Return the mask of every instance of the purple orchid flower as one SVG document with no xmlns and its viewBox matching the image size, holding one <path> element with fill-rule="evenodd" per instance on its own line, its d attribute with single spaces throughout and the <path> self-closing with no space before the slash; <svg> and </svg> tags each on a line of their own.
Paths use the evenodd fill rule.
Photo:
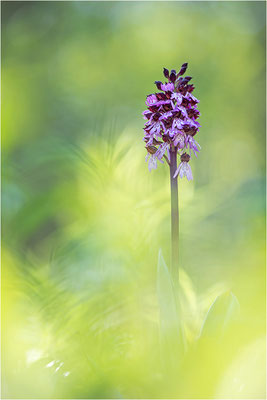
<svg viewBox="0 0 267 400">
<path fill-rule="evenodd" d="M 173 177 L 179 176 L 181 177 L 186 176 L 188 180 L 192 180 L 192 173 L 189 163 L 191 151 L 196 155 L 200 150 L 200 145 L 196 142 L 195 137 L 199 130 L 200 125 L 197 120 L 200 114 L 197 108 L 199 101 L 192 93 L 194 89 L 193 84 L 189 83 L 192 78 L 188 76 L 184 77 L 183 76 L 187 68 L 187 63 L 184 63 L 178 73 L 174 70 L 169 71 L 165 67 L 163 71 L 164 77 L 169 81 L 164 83 L 160 81 L 155 82 L 157 88 L 160 92 L 148 95 L 146 101 L 147 108 L 143 113 L 143 118 L 146 120 L 144 129 L 145 131 L 144 139 L 148 153 L 147 157 L 149 170 L 157 168 L 157 161 L 163 162 L 163 157 L 169 164 L 170 156 L 170 152 L 176 151 L 183 159 L 176 170 Z M 150 150 L 153 146 L 153 152 Z M 186 151 L 190 152 L 187 155 Z"/>
<path fill-rule="evenodd" d="M 181 161 L 173 177 L 175 178 L 180 175 L 181 179 L 184 175 L 188 180 L 188 181 L 193 180 L 192 172 L 191 168 L 189 164 L 190 157 L 187 153 L 183 153 L 181 156 Z"/>
</svg>

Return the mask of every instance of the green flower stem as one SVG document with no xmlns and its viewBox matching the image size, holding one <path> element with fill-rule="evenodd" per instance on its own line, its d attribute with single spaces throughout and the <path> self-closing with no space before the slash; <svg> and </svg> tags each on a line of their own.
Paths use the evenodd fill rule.
<svg viewBox="0 0 267 400">
<path fill-rule="evenodd" d="M 172 178 L 177 168 L 177 149 L 173 147 L 170 151 L 170 173 L 171 195 L 171 269 L 173 280 L 177 285 L 179 281 L 179 219 L 178 198 L 178 185 L 177 178 Z"/>
<path fill-rule="evenodd" d="M 178 350 L 177 359 L 181 360 L 183 356 L 185 350 L 186 344 L 183 327 L 183 319 L 181 307 L 180 302 L 180 293 L 179 270 L 179 218 L 178 195 L 178 177 L 173 178 L 177 168 L 177 149 L 173 146 L 170 151 L 170 173 L 171 195 L 171 272 L 173 283 L 174 293 L 176 306 L 178 325 L 178 338 L 177 336 Z"/>
</svg>

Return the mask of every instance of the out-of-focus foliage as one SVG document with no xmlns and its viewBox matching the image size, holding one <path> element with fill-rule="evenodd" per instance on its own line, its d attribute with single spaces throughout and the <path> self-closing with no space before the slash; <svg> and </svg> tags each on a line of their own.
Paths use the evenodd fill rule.
<svg viewBox="0 0 267 400">
<path fill-rule="evenodd" d="M 265 2 L 2 2 L 2 307 L 2 397 L 10 398 L 265 398 L 265 119 Z M 150 175 L 144 162 L 145 151 L 142 137 L 144 98 L 154 90 L 153 80 L 162 79 L 162 67 L 178 68 L 186 61 L 196 86 L 196 96 L 200 99 L 201 129 L 198 138 L 203 150 L 197 159 L 192 160 L 194 183 L 179 181 L 182 308 L 186 346 L 177 368 L 167 368 L 160 338 L 160 309 L 157 294 L 157 258 L 160 247 L 168 266 L 170 249 L 169 173 L 166 164 Z M 220 294 L 214 314 L 207 330 L 203 325 L 208 309 Z M 225 309 L 230 322 L 222 334 L 219 326 L 225 322 Z M 240 309 L 232 319 L 229 304 Z M 232 303 L 232 292 L 238 300 Z"/>
</svg>

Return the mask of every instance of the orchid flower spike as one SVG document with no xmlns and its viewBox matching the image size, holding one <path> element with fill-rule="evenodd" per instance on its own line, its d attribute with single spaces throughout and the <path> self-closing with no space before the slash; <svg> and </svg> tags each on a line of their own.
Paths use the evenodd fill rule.
<svg viewBox="0 0 267 400">
<path fill-rule="evenodd" d="M 157 161 L 163 162 L 163 158 L 170 161 L 170 151 L 176 150 L 181 155 L 181 162 L 176 171 L 174 177 L 179 176 L 181 177 L 186 176 L 188 180 L 192 180 L 192 173 L 189 163 L 191 151 L 196 155 L 200 150 L 200 145 L 196 142 L 195 137 L 199 130 L 200 125 L 197 120 L 200 114 L 197 108 L 199 101 L 192 93 L 194 89 L 194 85 L 189 83 L 192 78 L 188 76 L 183 77 L 187 67 L 187 63 L 184 63 L 177 74 L 175 70 L 162 69 L 164 76 L 168 81 L 164 83 L 160 81 L 155 82 L 158 92 L 148 95 L 146 101 L 147 109 L 143 112 L 143 116 L 146 121 L 144 129 L 145 133 L 143 139 L 146 144 L 148 167 L 150 171 L 157 168 Z"/>
</svg>

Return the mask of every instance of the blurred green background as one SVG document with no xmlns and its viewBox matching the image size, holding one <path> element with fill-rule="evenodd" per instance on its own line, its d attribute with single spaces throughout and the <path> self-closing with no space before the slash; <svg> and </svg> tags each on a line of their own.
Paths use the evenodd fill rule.
<svg viewBox="0 0 267 400">
<path fill-rule="evenodd" d="M 2 398 L 265 398 L 265 49 L 265 2 L 6 2 L 2 5 Z M 193 183 L 179 180 L 181 280 L 186 295 L 184 317 L 188 349 L 176 374 L 168 374 L 163 366 L 160 342 L 159 306 L 156 288 L 158 252 L 160 248 L 168 265 L 170 250 L 170 208 L 169 175 L 167 165 L 161 165 L 150 174 L 145 161 L 142 112 L 145 108 L 145 96 L 155 90 L 154 81 L 162 79 L 162 68 L 179 68 L 184 61 L 189 63 L 188 72 L 196 86 L 195 94 L 200 100 L 201 128 L 197 138 L 202 147 L 199 157 L 191 162 L 194 178 Z M 198 337 L 206 312 L 217 295 L 230 290 L 238 299 L 240 311 L 223 337 L 211 335 L 198 345 Z M 220 317 L 214 327 L 220 329 Z"/>
</svg>

